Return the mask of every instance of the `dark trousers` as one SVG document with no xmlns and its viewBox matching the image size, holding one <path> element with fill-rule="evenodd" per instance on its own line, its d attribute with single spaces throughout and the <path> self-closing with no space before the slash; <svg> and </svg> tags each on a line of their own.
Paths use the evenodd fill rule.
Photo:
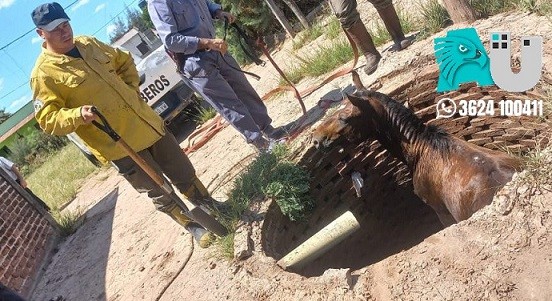
<svg viewBox="0 0 552 301">
<path fill-rule="evenodd" d="M 0 301 L 25 301 L 23 298 L 13 291 L 7 287 L 0 283 Z"/>
<path fill-rule="evenodd" d="M 193 183 L 196 177 L 194 168 L 188 157 L 184 153 L 173 135 L 167 131 L 163 137 L 148 148 L 139 152 L 138 153 L 155 172 L 160 175 L 165 175 L 170 181 L 181 193 L 185 193 Z M 152 199 L 156 209 L 167 213 L 171 211 L 176 205 L 171 197 L 165 195 L 163 191 L 129 156 L 118 160 L 114 160 L 113 163 L 117 168 L 120 174 L 128 180 L 135 189 L 141 193 L 145 192 Z"/>
<path fill-rule="evenodd" d="M 272 121 L 267 112 L 267 108 L 260 97 L 251 85 L 243 73 L 239 71 L 240 67 L 233 57 L 228 53 L 224 54 L 224 60 L 220 53 L 216 51 L 206 51 L 202 52 L 198 52 L 187 58 L 183 67 L 183 72 L 186 76 L 185 81 L 189 80 L 193 87 L 194 91 L 198 92 L 214 109 L 245 137 L 248 142 L 258 139 L 262 134 L 261 132 L 269 126 Z"/>
</svg>

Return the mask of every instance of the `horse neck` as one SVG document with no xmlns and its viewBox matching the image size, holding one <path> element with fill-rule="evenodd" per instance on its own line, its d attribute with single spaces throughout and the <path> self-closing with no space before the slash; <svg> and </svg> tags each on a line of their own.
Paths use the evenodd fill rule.
<svg viewBox="0 0 552 301">
<path fill-rule="evenodd" d="M 387 144 L 386 146 L 392 154 L 412 169 L 415 167 L 420 157 L 424 150 L 424 144 L 420 136 L 426 130 L 426 126 L 422 122 L 414 124 L 406 120 L 396 117 L 394 118 L 392 114 L 389 111 L 387 115 L 387 124 L 391 125 L 390 131 L 392 135 L 391 139 L 387 139 Z"/>
<path fill-rule="evenodd" d="M 411 136 L 407 135 L 406 128 L 400 124 L 396 118 L 381 106 L 382 111 L 376 110 L 376 112 L 380 111 L 382 114 L 374 114 L 376 120 L 373 120 L 373 126 L 376 130 L 376 137 L 383 147 L 392 155 L 407 165 L 411 167 L 412 149 Z"/>
</svg>

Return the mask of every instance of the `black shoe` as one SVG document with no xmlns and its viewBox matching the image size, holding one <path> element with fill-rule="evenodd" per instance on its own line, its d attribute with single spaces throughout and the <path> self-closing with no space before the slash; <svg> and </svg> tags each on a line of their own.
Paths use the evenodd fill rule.
<svg viewBox="0 0 552 301">
<path fill-rule="evenodd" d="M 207 210 L 212 211 L 217 215 L 223 215 L 228 214 L 232 212 L 232 206 L 228 204 L 225 202 L 220 202 L 211 197 L 207 197 L 199 200 L 194 200 L 193 203 L 202 207 L 204 207 L 205 206 Z"/>
<path fill-rule="evenodd" d="M 283 127 L 281 127 L 275 128 L 270 125 L 269 125 L 264 129 L 262 131 L 263 134 L 267 139 L 272 140 L 279 140 L 286 136 L 288 134 L 287 133 Z"/>
<path fill-rule="evenodd" d="M 263 153 L 270 152 L 270 141 L 261 136 L 258 137 L 258 138 L 250 142 L 250 144 L 254 146 L 260 153 Z"/>
</svg>

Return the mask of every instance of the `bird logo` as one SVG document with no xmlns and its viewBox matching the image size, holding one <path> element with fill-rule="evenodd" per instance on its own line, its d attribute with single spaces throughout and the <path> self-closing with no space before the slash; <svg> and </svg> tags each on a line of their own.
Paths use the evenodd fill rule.
<svg viewBox="0 0 552 301">
<path fill-rule="evenodd" d="M 446 37 L 434 38 L 434 47 L 437 64 L 439 65 L 440 73 L 437 89 L 437 92 L 444 92 L 458 89 L 461 83 L 476 82 L 481 86 L 488 86 L 494 84 L 490 71 L 490 61 L 485 49 L 474 28 L 466 28 L 462 29 L 454 30 L 448 32 Z"/>
</svg>

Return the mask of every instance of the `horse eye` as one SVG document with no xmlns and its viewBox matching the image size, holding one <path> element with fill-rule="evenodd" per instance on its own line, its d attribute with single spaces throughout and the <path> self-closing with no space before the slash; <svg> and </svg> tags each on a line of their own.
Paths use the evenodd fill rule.
<svg viewBox="0 0 552 301">
<path fill-rule="evenodd" d="M 458 48 L 460 52 L 464 53 L 468 51 L 468 48 L 465 46 L 461 44 L 460 44 Z"/>
</svg>

